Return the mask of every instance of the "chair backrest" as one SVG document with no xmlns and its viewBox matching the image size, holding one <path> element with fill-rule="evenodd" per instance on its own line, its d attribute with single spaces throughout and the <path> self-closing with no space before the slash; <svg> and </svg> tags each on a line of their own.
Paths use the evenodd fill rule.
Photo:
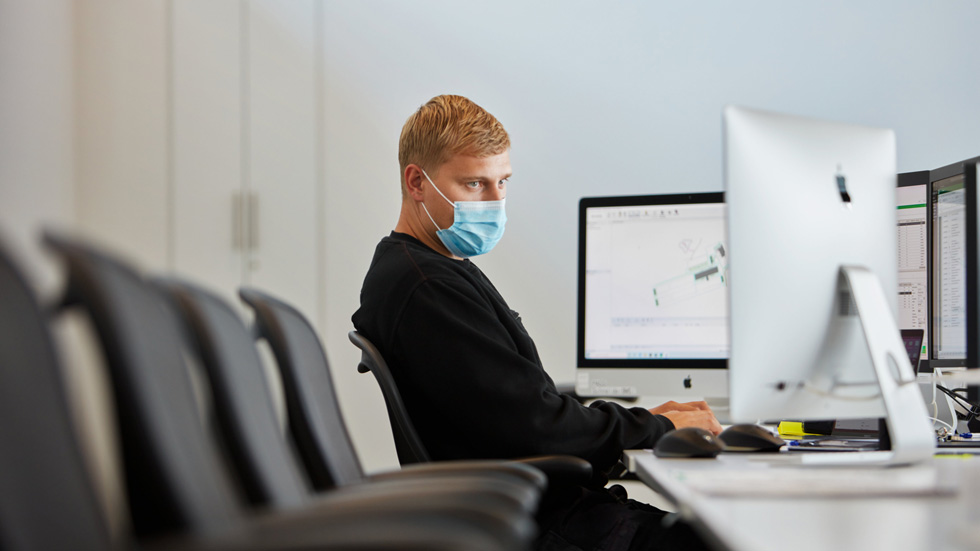
<svg viewBox="0 0 980 551">
<path fill-rule="evenodd" d="M 68 274 L 64 305 L 81 307 L 89 316 L 101 345 L 114 395 L 126 480 L 126 486 L 135 535 L 148 536 L 177 531 L 200 535 L 213 535 L 236 527 L 242 520 L 244 512 L 198 413 L 192 385 L 182 352 L 178 321 L 175 314 L 160 294 L 124 263 L 86 244 L 67 238 L 48 234 L 45 242 L 66 261 Z"/>
<path fill-rule="evenodd" d="M 362 354 L 357 370 L 362 373 L 371 372 L 375 377 L 382 392 L 386 405 L 400 463 L 404 465 L 408 464 L 428 462 L 430 458 L 408 414 L 387 364 L 374 344 L 363 335 L 356 331 L 350 331 L 348 335 L 351 342 L 361 350 Z"/>
<path fill-rule="evenodd" d="M 276 298 L 255 289 L 240 289 L 240 297 L 255 311 L 255 336 L 268 342 L 280 371 L 283 383 L 289 429 L 303 463 L 314 487 L 320 490 L 356 483 L 363 480 L 364 474 L 353 444 L 343 420 L 325 352 L 313 327 L 298 310 Z"/>
<path fill-rule="evenodd" d="M 100 513 L 101 509 L 87 472 L 72 424 L 61 373 L 50 333 L 34 296 L 25 279 L 6 252 L 0 249 L 0 548 L 9 551 L 60 549 L 106 549 L 110 547 L 108 530 Z"/>
<path fill-rule="evenodd" d="M 230 306 L 217 296 L 192 284 L 174 279 L 157 279 L 156 283 L 173 302 L 182 318 L 190 346 L 206 372 L 214 401 L 214 412 L 228 461 L 237 475 L 251 504 L 277 508 L 293 507 L 308 501 L 309 492 L 277 420 L 270 389 L 251 333 Z"/>
</svg>

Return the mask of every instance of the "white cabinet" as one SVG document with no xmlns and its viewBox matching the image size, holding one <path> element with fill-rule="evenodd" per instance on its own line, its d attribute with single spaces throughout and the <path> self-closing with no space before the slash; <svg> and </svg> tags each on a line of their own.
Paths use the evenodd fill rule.
<svg viewBox="0 0 980 551">
<path fill-rule="evenodd" d="M 243 48 L 241 3 L 236 0 L 201 2 L 173 2 L 171 6 L 170 53 L 172 180 L 172 268 L 230 296 L 244 277 L 244 255 L 233 248 L 233 242 L 241 240 L 234 232 L 234 198 L 245 192 L 247 172 L 243 162 L 245 155 L 243 96 Z"/>
<path fill-rule="evenodd" d="M 314 0 L 284 1 L 211 0 L 206 2 L 159 1 L 137 3 L 121 11 L 114 1 L 93 0 L 78 5 L 79 83 L 79 165 L 83 176 L 78 183 L 81 227 L 154 270 L 168 269 L 219 292 L 237 305 L 237 287 L 254 284 L 296 305 L 315 321 L 320 293 L 318 261 L 319 180 L 317 159 L 319 122 L 316 7 Z M 146 87 L 152 93 L 132 94 Z"/>
<path fill-rule="evenodd" d="M 314 323 L 319 295 L 318 268 L 318 212 L 321 203 L 318 197 L 318 131 L 317 34 L 314 0 L 266 1 L 251 1 L 246 19 L 248 36 L 246 94 L 247 187 L 250 193 L 253 239 L 251 243 L 252 251 L 245 263 L 245 282 L 278 294 L 301 309 Z"/>
</svg>

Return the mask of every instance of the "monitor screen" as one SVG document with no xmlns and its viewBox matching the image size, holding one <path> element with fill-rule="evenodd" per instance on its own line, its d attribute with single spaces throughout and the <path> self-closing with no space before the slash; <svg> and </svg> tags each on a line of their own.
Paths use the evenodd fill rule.
<svg viewBox="0 0 980 551">
<path fill-rule="evenodd" d="M 925 366 L 928 355 L 928 336 L 926 331 L 928 324 L 927 217 L 929 171 L 898 174 L 897 208 L 898 242 L 898 324 L 902 330 L 919 330 L 923 333 L 920 353 L 916 355 L 914 367 L 920 363 Z"/>
<path fill-rule="evenodd" d="M 931 327 L 931 365 L 938 367 L 945 366 L 964 366 L 967 356 L 966 281 L 966 200 L 962 168 L 947 176 L 941 169 L 935 172 L 936 176 L 930 187 L 932 258 L 931 268 L 932 282 L 930 296 L 933 307 L 933 317 Z"/>
<path fill-rule="evenodd" d="M 724 206 L 723 202 L 703 203 L 663 203 L 664 198 L 651 197 L 642 205 L 595 206 L 586 208 L 584 360 L 637 359 L 725 359 L 728 353 L 727 301 L 726 294 L 728 256 L 724 240 Z"/>
<path fill-rule="evenodd" d="M 580 202 L 578 344 L 578 368 L 609 369 L 592 378 L 586 394 L 618 394 L 661 395 L 669 388 L 683 389 L 682 382 L 691 385 L 690 371 L 726 369 L 729 346 L 727 299 L 729 253 L 725 238 L 726 215 L 722 192 L 708 193 L 583 198 Z M 682 369 L 685 373 L 674 372 L 677 385 L 667 382 L 658 387 L 639 388 L 645 377 L 638 372 L 624 375 L 623 384 L 609 385 L 615 368 L 631 370 Z M 597 389 L 596 381 L 604 381 Z"/>
</svg>

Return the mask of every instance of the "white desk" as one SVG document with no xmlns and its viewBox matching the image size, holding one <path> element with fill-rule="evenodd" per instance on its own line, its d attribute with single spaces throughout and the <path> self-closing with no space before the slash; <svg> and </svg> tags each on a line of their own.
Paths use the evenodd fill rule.
<svg viewBox="0 0 980 551">
<path fill-rule="evenodd" d="M 800 467 L 782 457 L 762 463 L 764 456 L 725 454 L 716 459 L 658 459 L 646 450 L 627 451 L 631 466 L 645 483 L 675 503 L 680 514 L 705 534 L 707 541 L 720 549 L 735 551 L 861 551 L 888 550 L 905 551 L 980 550 L 980 457 L 942 457 L 915 468 L 865 469 L 846 468 L 837 472 L 848 484 L 834 482 L 834 468 Z"/>
</svg>

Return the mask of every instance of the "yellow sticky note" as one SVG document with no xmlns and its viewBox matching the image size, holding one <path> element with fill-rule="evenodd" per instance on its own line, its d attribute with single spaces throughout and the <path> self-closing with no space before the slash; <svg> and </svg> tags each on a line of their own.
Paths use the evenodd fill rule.
<svg viewBox="0 0 980 551">
<path fill-rule="evenodd" d="M 779 423 L 778 430 L 779 435 L 785 437 L 794 437 L 804 436 L 810 434 L 803 431 L 803 422 L 796 422 L 784 421 Z"/>
</svg>

